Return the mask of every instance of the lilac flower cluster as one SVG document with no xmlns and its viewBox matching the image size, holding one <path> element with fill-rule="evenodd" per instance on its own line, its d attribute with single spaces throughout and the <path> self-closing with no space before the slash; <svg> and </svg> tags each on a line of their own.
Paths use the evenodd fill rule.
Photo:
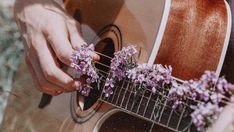
<svg viewBox="0 0 234 132">
<path fill-rule="evenodd" d="M 214 121 L 218 119 L 219 116 L 221 111 L 222 111 L 223 107 L 219 107 L 218 105 L 214 104 L 213 104 L 209 102 L 210 103 L 200 103 L 196 106 L 192 106 L 190 107 L 194 110 L 191 115 L 192 119 L 192 121 L 197 128 L 198 131 L 205 131 L 205 129 L 211 125 L 211 124 L 215 122 Z"/>
<path fill-rule="evenodd" d="M 172 87 L 169 92 L 169 99 L 173 101 L 174 103 L 173 109 L 174 108 L 175 108 L 183 102 L 188 98 L 190 98 L 194 100 L 205 102 L 210 102 L 216 104 L 220 103 L 221 101 L 225 96 L 225 94 L 230 94 L 232 89 L 234 89 L 234 85 L 230 83 L 228 83 L 226 79 L 224 77 L 220 77 L 220 79 L 214 72 L 206 71 L 205 72 L 199 80 L 192 80 L 186 81 L 182 84 L 179 84 L 176 82 L 171 83 L 173 84 Z"/>
<path fill-rule="evenodd" d="M 113 94 L 114 83 L 117 81 L 121 81 L 122 79 L 126 77 L 126 71 L 130 69 L 136 65 L 133 64 L 137 63 L 134 61 L 134 55 L 138 54 L 137 53 L 136 47 L 131 45 L 125 48 L 125 47 L 121 50 L 117 52 L 114 53 L 114 57 L 111 61 L 110 69 L 110 73 L 109 78 L 107 78 L 104 89 L 103 88 L 103 93 L 105 93 L 105 96 L 108 97 L 112 94 Z"/>
<path fill-rule="evenodd" d="M 202 130 L 204 129 L 211 123 L 216 119 L 219 114 L 222 107 L 220 107 L 223 99 L 228 95 L 230 96 L 232 91 L 234 90 L 234 85 L 230 83 L 228 83 L 226 79 L 223 77 L 218 77 L 214 72 L 206 71 L 205 72 L 201 77 L 199 80 L 193 80 L 185 81 L 184 83 L 180 84 L 174 81 L 172 83 L 172 87 L 169 91 L 169 98 L 173 103 L 173 108 L 177 108 L 177 107 L 182 105 L 182 103 L 186 101 L 187 98 L 201 102 L 195 107 L 196 106 L 191 106 L 191 107 L 194 111 L 191 115 L 193 123 L 197 126 L 198 130 Z M 232 101 L 234 101 L 234 97 L 233 97 L 228 100 Z"/>
<path fill-rule="evenodd" d="M 168 98 L 173 104 L 174 109 L 181 105 L 189 98 L 198 102 L 196 106 L 190 106 L 194 111 L 191 113 L 192 121 L 199 131 L 203 131 L 218 118 L 222 109 L 223 109 L 221 100 L 222 101 L 228 94 L 230 103 L 234 103 L 234 96 L 231 96 L 231 93 L 234 89 L 234 85 L 230 83 L 223 77 L 219 77 L 213 72 L 207 71 L 202 75 L 200 79 L 194 80 L 185 81 L 181 84 L 176 81 L 172 79 L 172 70 L 171 66 L 163 66 L 160 64 L 156 64 L 152 65 L 148 64 L 136 64 L 134 57 L 137 53 L 136 47 L 132 46 L 128 46 L 120 51 L 116 52 L 113 59 L 111 60 L 110 71 L 109 77 L 106 80 L 103 91 L 106 97 L 109 97 L 113 92 L 114 84 L 126 78 L 132 81 L 136 84 L 144 85 L 146 87 L 151 89 L 152 93 L 160 92 L 157 90 L 165 85 L 169 85 L 170 89 L 168 93 Z M 71 67 L 73 67 L 76 71 L 79 76 L 86 76 L 86 83 L 82 86 L 76 88 L 83 95 L 88 96 L 90 92 L 92 83 L 96 82 L 99 77 L 92 65 L 92 59 L 91 54 L 94 50 L 94 45 L 90 45 L 87 47 L 80 47 L 75 50 L 71 57 L 72 62 Z"/>
<path fill-rule="evenodd" d="M 139 64 L 138 66 L 134 68 L 127 71 L 127 77 L 131 80 L 136 84 L 142 84 L 147 87 L 151 88 L 151 91 L 154 93 L 156 93 L 158 89 L 159 88 L 163 87 L 166 84 L 171 84 L 172 79 L 171 72 L 172 74 L 172 70 L 171 66 L 165 66 L 165 67 L 160 64 L 156 64 L 152 65 L 148 64 Z"/>
<path fill-rule="evenodd" d="M 79 91 L 82 95 L 87 96 L 88 96 L 92 87 L 90 85 L 95 82 L 97 82 L 97 81 L 99 77 L 97 73 L 92 65 L 92 57 L 91 55 L 93 51 L 94 53 L 94 45 L 92 44 L 87 47 L 83 46 L 75 48 L 77 49 L 72 53 L 71 60 L 72 62 L 70 66 L 75 69 L 76 73 L 80 76 L 82 76 L 86 77 L 86 84 L 85 84 L 82 86 L 77 87 L 77 91 Z"/>
<path fill-rule="evenodd" d="M 131 46 L 126 47 L 125 49 L 125 46 L 122 50 L 115 53 L 114 52 L 114 57 L 111 61 L 111 64 L 110 69 L 112 73 L 112 75 L 113 77 L 119 79 L 117 80 L 122 80 L 125 76 L 126 78 L 126 71 L 129 70 L 130 67 L 128 66 L 132 63 L 135 63 L 132 60 L 133 56 L 136 55 L 137 51 L 135 47 L 131 45 Z"/>
</svg>

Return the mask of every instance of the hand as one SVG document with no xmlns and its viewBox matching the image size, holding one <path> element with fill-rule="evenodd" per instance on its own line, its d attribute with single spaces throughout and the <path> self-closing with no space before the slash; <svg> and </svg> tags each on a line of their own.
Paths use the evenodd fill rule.
<svg viewBox="0 0 234 132">
<path fill-rule="evenodd" d="M 226 106 L 222 111 L 218 119 L 207 131 L 208 132 L 233 132 L 234 130 L 234 108 L 233 104 L 230 104 Z"/>
<path fill-rule="evenodd" d="M 76 81 L 60 68 L 61 66 L 60 62 L 70 66 L 70 57 L 75 47 L 78 47 L 82 44 L 86 44 L 81 36 L 80 29 L 80 24 L 78 23 L 63 11 L 63 9 L 56 3 L 52 0 L 17 0 L 15 4 L 15 18 L 23 37 L 25 44 L 25 59 L 29 69 L 31 73 L 35 84 L 38 89 L 42 92 L 53 95 L 58 95 L 63 92 L 67 92 L 74 91 L 75 89 L 80 83 Z M 98 59 L 98 55 L 94 55 L 94 59 Z"/>
</svg>

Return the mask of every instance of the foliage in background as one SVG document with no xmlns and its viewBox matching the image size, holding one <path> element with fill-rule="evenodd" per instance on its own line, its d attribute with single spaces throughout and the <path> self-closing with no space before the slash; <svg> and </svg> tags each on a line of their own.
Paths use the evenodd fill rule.
<svg viewBox="0 0 234 132">
<path fill-rule="evenodd" d="M 4 109 L 6 105 L 7 101 L 7 97 L 9 96 L 12 86 L 13 76 L 19 65 L 22 61 L 23 55 L 23 46 L 21 41 L 19 32 L 17 31 L 17 27 L 14 21 L 13 20 L 13 16 L 12 7 L 10 6 L 6 7 L 0 4 L 0 125 L 2 120 Z"/>
</svg>

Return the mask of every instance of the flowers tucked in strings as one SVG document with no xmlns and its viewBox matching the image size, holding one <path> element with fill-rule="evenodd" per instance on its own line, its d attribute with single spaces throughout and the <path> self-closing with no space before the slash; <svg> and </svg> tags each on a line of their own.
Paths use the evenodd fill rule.
<svg viewBox="0 0 234 132">
<path fill-rule="evenodd" d="M 118 82 L 124 79 L 127 79 L 134 82 L 136 84 L 145 85 L 141 88 L 150 88 L 153 93 L 160 92 L 158 88 L 163 88 L 166 84 L 170 89 L 168 93 L 168 100 L 173 103 L 173 107 L 174 109 L 180 106 L 182 106 L 183 102 L 186 102 L 188 98 L 196 101 L 197 105 L 190 106 L 193 111 L 191 115 L 192 121 L 195 125 L 199 131 L 203 131 L 212 123 L 217 119 L 220 113 L 223 108 L 222 100 L 227 100 L 234 104 L 234 96 L 231 96 L 231 93 L 234 89 L 234 85 L 230 83 L 223 77 L 219 77 L 213 72 L 207 71 L 202 75 L 200 79 L 194 80 L 185 81 L 181 84 L 176 81 L 172 79 L 172 68 L 169 66 L 163 66 L 159 64 L 150 65 L 148 64 L 136 64 L 134 56 L 138 53 L 134 46 L 128 46 L 120 51 L 116 52 L 113 59 L 111 61 L 109 76 L 106 80 L 103 90 L 103 92 L 107 98 L 113 93 L 114 85 Z M 78 75 L 86 77 L 86 84 L 77 88 L 78 91 L 83 95 L 88 96 L 91 89 L 91 84 L 98 81 L 97 80 L 99 77 L 92 65 L 92 59 L 91 54 L 94 50 L 94 45 L 89 45 L 91 46 L 77 48 L 75 52 L 73 53 L 71 58 L 72 62 L 71 66 L 75 69 Z"/>
<path fill-rule="evenodd" d="M 112 73 L 112 75 L 115 79 L 116 77 L 119 81 L 122 80 L 125 76 L 126 78 L 126 71 L 127 71 L 133 67 L 135 67 L 134 56 L 135 55 L 137 54 L 137 51 L 135 47 L 131 45 L 131 46 L 126 47 L 125 49 L 125 46 L 122 50 L 115 53 L 114 52 L 114 57 L 111 61 L 110 70 Z"/>
<path fill-rule="evenodd" d="M 77 49 L 72 53 L 71 59 L 72 63 L 71 62 L 71 67 L 75 69 L 76 73 L 80 76 L 85 76 L 86 78 L 86 83 L 82 86 L 80 86 L 76 88 L 82 95 L 87 96 L 88 96 L 92 87 L 90 85 L 95 82 L 97 82 L 97 81 L 99 77 L 92 64 L 92 57 L 91 55 L 93 51 L 94 53 L 94 45 L 92 44 L 87 47 L 83 46 L 75 48 Z"/>
<path fill-rule="evenodd" d="M 205 102 L 210 102 L 214 104 L 217 104 L 221 102 L 221 101 L 227 94 L 230 95 L 232 90 L 234 89 L 234 85 L 230 83 L 228 83 L 226 79 L 224 77 L 220 77 L 220 79 L 214 72 L 206 71 L 205 72 L 199 80 L 194 80 L 186 81 L 182 84 L 178 84 L 177 82 L 173 82 L 172 88 L 170 89 L 169 94 L 169 99 L 173 101 L 174 103 L 174 109 L 188 98 L 190 98 L 194 100 Z"/>
<path fill-rule="evenodd" d="M 121 81 L 122 79 L 126 77 L 126 72 L 130 69 L 136 66 L 136 62 L 134 56 L 135 55 L 137 54 L 137 51 L 135 47 L 135 46 L 130 45 L 132 46 L 125 47 L 120 51 L 118 51 L 114 53 L 114 57 L 111 61 L 110 70 L 110 74 L 108 78 L 106 80 L 105 86 L 103 90 L 103 93 L 105 93 L 105 96 L 108 97 L 112 94 L 113 94 L 114 83 L 117 81 Z"/>
<path fill-rule="evenodd" d="M 128 79 L 132 81 L 136 84 L 140 84 L 141 86 L 139 90 L 143 89 L 144 88 L 150 88 L 153 93 L 156 93 L 157 88 L 161 87 L 166 84 L 170 84 L 172 80 L 172 78 L 171 74 L 172 70 L 171 66 L 167 67 L 166 65 L 165 67 L 159 64 L 152 65 L 148 64 L 139 64 L 137 65 L 134 57 L 137 53 L 137 51 L 134 46 L 129 46 L 125 48 L 124 48 L 120 51 L 116 52 L 114 57 L 111 61 L 110 72 L 110 74 L 106 81 L 104 90 L 102 91 L 104 92 L 106 97 L 108 97 L 112 94 L 113 94 L 114 83 L 123 79 Z"/>
<path fill-rule="evenodd" d="M 173 108 L 177 108 L 177 107 L 182 105 L 182 103 L 186 101 L 187 98 L 189 98 L 198 102 L 199 102 L 197 106 L 191 106 L 191 107 L 194 111 L 191 115 L 193 123 L 198 127 L 198 130 L 204 130 L 211 123 L 216 119 L 220 112 L 222 103 L 221 101 L 228 96 L 230 97 L 231 96 L 231 92 L 234 88 L 233 84 L 227 82 L 227 81 L 224 77 L 220 77 L 220 79 L 214 72 L 206 71 L 205 72 L 201 77 L 199 80 L 195 80 L 185 81 L 184 83 L 180 84 L 179 85 L 176 81 L 172 83 L 172 87 L 169 91 L 169 97 L 168 99 L 173 102 Z M 234 96 L 228 99 L 228 100 L 232 102 L 234 100 Z"/>
<path fill-rule="evenodd" d="M 191 113 L 192 121 L 197 128 L 198 131 L 205 131 L 205 129 L 211 125 L 216 120 L 217 120 L 223 108 L 224 107 L 220 107 L 216 104 L 213 104 L 209 102 L 210 103 L 198 103 L 197 106 L 191 106 L 191 107 L 194 111 Z"/>
<path fill-rule="evenodd" d="M 139 64 L 138 66 L 132 69 L 128 70 L 126 76 L 127 74 L 128 79 L 132 80 L 135 84 L 140 84 L 145 86 L 143 87 L 149 87 L 153 93 L 156 93 L 158 88 L 160 88 L 166 84 L 170 84 L 172 80 L 172 78 L 171 74 L 172 70 L 171 66 L 167 67 L 166 65 L 165 67 L 160 64 L 156 64 L 152 65 L 148 64 Z"/>
</svg>

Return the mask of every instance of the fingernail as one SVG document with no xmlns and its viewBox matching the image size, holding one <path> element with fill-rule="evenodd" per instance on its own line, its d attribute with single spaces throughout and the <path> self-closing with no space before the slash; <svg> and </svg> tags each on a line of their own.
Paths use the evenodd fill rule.
<svg viewBox="0 0 234 132">
<path fill-rule="evenodd" d="M 95 53 L 91 53 L 93 54 L 91 55 L 94 60 L 100 60 L 100 56 Z"/>
</svg>

